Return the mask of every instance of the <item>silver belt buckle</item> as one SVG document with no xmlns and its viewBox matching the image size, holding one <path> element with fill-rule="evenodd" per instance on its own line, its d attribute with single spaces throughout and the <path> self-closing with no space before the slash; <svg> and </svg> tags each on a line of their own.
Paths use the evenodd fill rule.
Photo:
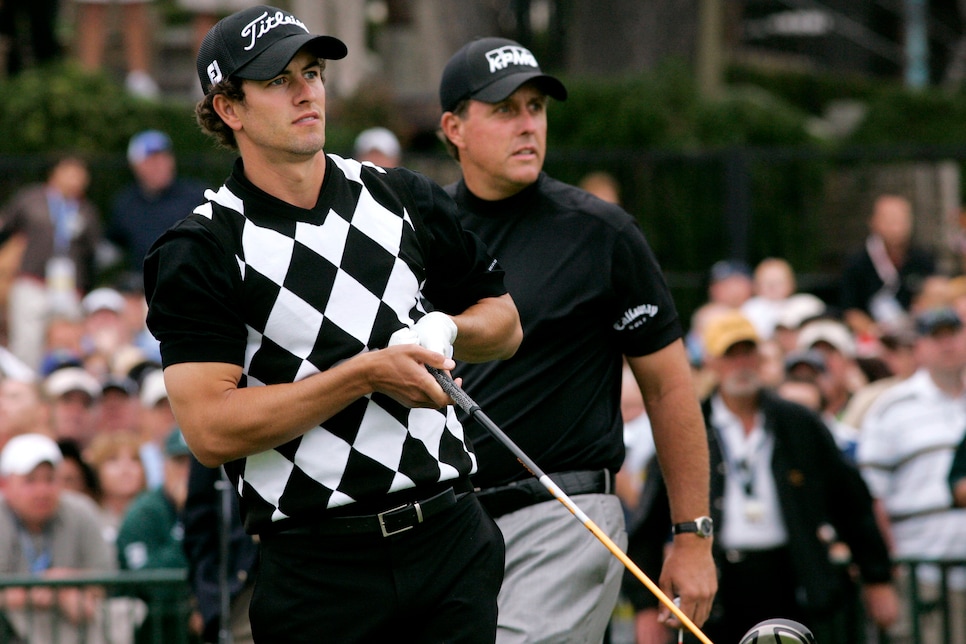
<svg viewBox="0 0 966 644">
<path fill-rule="evenodd" d="M 410 504 L 405 504 L 389 510 L 382 512 L 377 515 L 381 531 L 383 537 L 387 537 L 407 531 L 415 527 L 415 524 L 406 526 L 396 530 L 388 531 L 385 521 L 385 515 L 408 508 Z M 423 523 L 422 511 L 419 502 L 415 502 L 411 505 L 415 510 L 417 519 L 416 523 Z"/>
</svg>

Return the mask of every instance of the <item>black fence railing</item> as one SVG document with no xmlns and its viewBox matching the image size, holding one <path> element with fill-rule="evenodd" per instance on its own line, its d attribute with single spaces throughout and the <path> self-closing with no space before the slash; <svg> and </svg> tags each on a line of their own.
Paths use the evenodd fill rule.
<svg viewBox="0 0 966 644">
<path fill-rule="evenodd" d="M 966 561 L 931 561 L 904 559 L 897 562 L 899 585 L 903 592 L 905 614 L 900 620 L 904 631 L 899 637 L 892 637 L 887 633 L 880 634 L 880 644 L 887 644 L 900 639 L 911 644 L 952 644 L 966 642 L 966 565 Z M 966 526 L 964 526 L 964 538 L 966 538 Z"/>
<path fill-rule="evenodd" d="M 12 644 L 187 644 L 192 641 L 188 633 L 188 620 L 192 608 L 186 569 L 165 569 L 94 574 L 79 574 L 57 579 L 20 575 L 0 575 L 0 598 L 3 608 L 0 616 L 0 642 Z"/>
</svg>

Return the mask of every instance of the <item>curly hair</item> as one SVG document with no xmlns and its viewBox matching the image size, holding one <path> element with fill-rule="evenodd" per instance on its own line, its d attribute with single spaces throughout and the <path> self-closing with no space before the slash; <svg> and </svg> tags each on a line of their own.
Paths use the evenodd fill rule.
<svg viewBox="0 0 966 644">
<path fill-rule="evenodd" d="M 237 150 L 238 148 L 233 130 L 226 125 L 213 107 L 214 97 L 220 94 L 233 101 L 243 102 L 245 98 L 242 78 L 228 77 L 211 87 L 204 98 L 196 104 L 195 111 L 196 121 L 204 133 L 212 137 L 222 146 L 231 150 Z M 319 57 L 318 61 L 323 73 L 322 78 L 324 83 L 324 73 L 326 66 L 326 60 Z"/>
<path fill-rule="evenodd" d="M 245 95 L 241 79 L 228 77 L 213 86 L 202 100 L 198 102 L 195 108 L 195 115 L 196 121 L 203 132 L 216 140 L 218 144 L 231 150 L 237 150 L 237 143 L 232 129 L 226 125 L 213 107 L 213 101 L 216 95 L 222 95 L 231 100 L 241 102 L 245 100 Z"/>
</svg>

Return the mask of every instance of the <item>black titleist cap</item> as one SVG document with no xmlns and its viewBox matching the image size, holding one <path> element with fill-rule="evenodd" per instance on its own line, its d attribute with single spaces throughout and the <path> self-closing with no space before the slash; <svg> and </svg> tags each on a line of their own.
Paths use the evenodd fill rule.
<svg viewBox="0 0 966 644">
<path fill-rule="evenodd" d="M 526 82 L 533 80 L 544 93 L 558 100 L 565 100 L 568 96 L 565 87 L 558 79 L 542 72 L 536 59 L 530 51 L 512 40 L 490 37 L 473 41 L 464 46 L 451 57 L 443 71 L 439 91 L 441 107 L 444 112 L 452 111 L 461 100 L 473 99 L 489 103 L 495 103 L 504 100 Z"/>
<path fill-rule="evenodd" d="M 309 47 L 312 53 L 323 59 L 342 59 L 348 54 L 344 42 L 330 36 L 312 35 L 304 23 L 290 13 L 274 7 L 259 5 L 235 13 L 219 21 L 205 36 L 200 47 L 196 63 L 203 92 L 207 93 L 213 85 L 230 76 L 253 80 L 268 80 L 281 73 L 298 51 L 304 47 Z"/>
</svg>

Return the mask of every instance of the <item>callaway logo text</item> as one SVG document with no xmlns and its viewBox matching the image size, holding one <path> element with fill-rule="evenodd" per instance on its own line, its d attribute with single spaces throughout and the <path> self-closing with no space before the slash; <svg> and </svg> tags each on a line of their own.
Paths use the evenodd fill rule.
<svg viewBox="0 0 966 644">
<path fill-rule="evenodd" d="M 273 29 L 281 25 L 292 24 L 297 26 L 309 33 L 308 28 L 300 20 L 289 14 L 278 11 L 274 15 L 270 15 L 267 11 L 244 27 L 240 35 L 245 38 L 250 38 L 249 44 L 243 48 L 248 51 L 254 47 L 258 39 L 269 32 Z"/>
<path fill-rule="evenodd" d="M 652 318 L 658 313 L 658 306 L 651 304 L 645 304 L 626 310 L 621 319 L 613 325 L 613 328 L 618 331 L 637 328 L 646 323 L 648 318 Z"/>
<path fill-rule="evenodd" d="M 506 46 L 486 52 L 485 56 L 489 63 L 490 67 L 489 71 L 492 73 L 505 69 L 510 65 L 524 65 L 534 67 L 538 67 L 538 63 L 532 53 L 525 48 L 516 46 Z"/>
</svg>

